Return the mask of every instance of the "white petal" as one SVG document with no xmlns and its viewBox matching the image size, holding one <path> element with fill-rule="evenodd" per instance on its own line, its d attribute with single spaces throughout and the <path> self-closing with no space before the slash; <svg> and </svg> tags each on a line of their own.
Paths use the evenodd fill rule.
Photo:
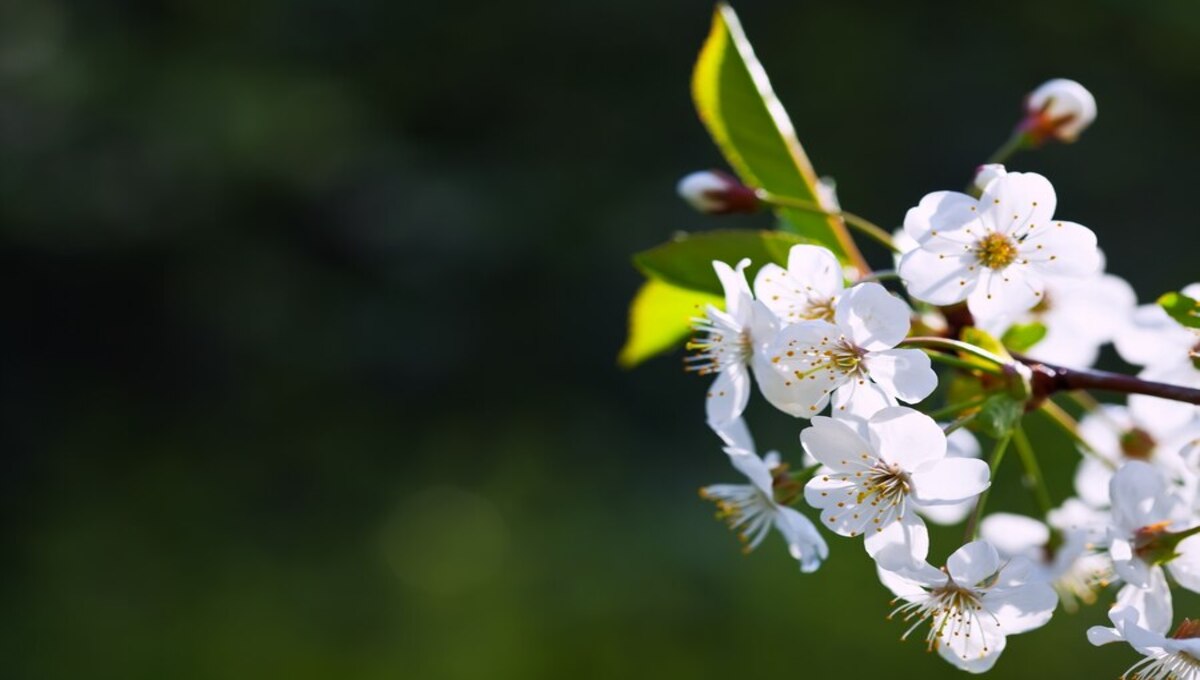
<svg viewBox="0 0 1200 680">
<path fill-rule="evenodd" d="M 934 230 L 953 230 L 976 221 L 978 216 L 976 210 L 977 200 L 963 193 L 947 191 L 940 191 L 927 194 L 918 205 L 907 212 L 904 223 L 904 232 L 911 238 L 918 242 L 923 242 Z"/>
<path fill-rule="evenodd" d="M 867 553 L 881 564 L 885 564 L 894 569 L 899 556 L 906 555 L 910 564 L 919 564 L 927 558 L 929 549 L 929 535 L 923 520 L 914 512 L 910 510 L 904 516 L 885 526 L 866 531 L 864 541 Z"/>
<path fill-rule="evenodd" d="M 941 428 L 928 416 L 907 407 L 890 407 L 879 412 L 868 421 L 867 429 L 875 451 L 884 460 L 898 465 L 905 470 L 913 470 L 924 462 L 944 458 L 946 450 L 946 438 Z"/>
<path fill-rule="evenodd" d="M 1096 273 L 1100 269 L 1101 262 L 1095 234 L 1088 228 L 1072 222 L 1054 220 L 1049 224 L 1034 231 L 1022 245 L 1020 249 L 1022 255 L 1041 270 L 1051 273 L 1074 276 L 1083 276 Z"/>
<path fill-rule="evenodd" d="M 1193 592 L 1200 593 L 1200 538 L 1191 537 L 1182 541 L 1177 547 L 1178 556 L 1165 565 L 1179 585 Z"/>
<path fill-rule="evenodd" d="M 1174 499 L 1168 494 L 1165 481 L 1160 472 L 1150 465 L 1140 461 L 1130 461 L 1122 466 L 1114 476 L 1110 485 L 1110 493 L 1114 524 L 1126 534 L 1130 534 L 1140 528 L 1163 521 L 1168 519 L 1175 504 Z"/>
<path fill-rule="evenodd" d="M 955 254 L 935 253 L 923 248 L 919 248 L 902 255 L 898 269 L 899 274 L 905 283 L 909 293 L 915 298 L 936 305 L 948 305 L 965 300 L 974 288 L 977 282 L 978 266 L 973 272 L 967 268 L 975 264 L 975 256 L 968 254 Z"/>
<path fill-rule="evenodd" d="M 711 427 L 718 429 L 739 418 L 744 411 L 749 399 L 751 382 L 749 372 L 743 364 L 731 364 L 719 372 L 709 391 L 706 402 L 707 419 Z"/>
<path fill-rule="evenodd" d="M 791 556 L 799 561 L 803 573 L 815 572 L 828 556 L 828 546 L 809 519 L 791 507 L 780 507 L 776 516 L 776 526 L 786 540 Z"/>
<path fill-rule="evenodd" d="M 1001 565 L 997 550 L 986 541 L 978 540 L 966 544 L 955 551 L 947 560 L 946 566 L 950 576 L 958 585 L 965 587 L 973 587 L 995 575 L 1000 569 Z"/>
<path fill-rule="evenodd" d="M 933 505 L 958 502 L 972 498 L 988 488 L 990 484 L 989 465 L 980 459 L 956 458 L 946 458 L 928 461 L 920 465 L 911 474 L 913 500 L 922 505 Z"/>
<path fill-rule="evenodd" d="M 992 320 L 1023 312 L 1034 307 L 1041 298 L 1044 286 L 1042 278 L 1027 265 L 1015 264 L 1001 270 L 981 269 L 976 286 L 967 298 L 968 307 L 979 323 L 987 323 Z"/>
<path fill-rule="evenodd" d="M 749 311 L 749 306 L 753 299 L 750 289 L 745 277 L 744 270 L 750 263 L 750 259 L 743 259 L 737 264 L 736 269 L 723 262 L 717 261 L 712 262 L 714 269 L 723 287 L 726 303 L 725 311 L 735 319 L 742 320 Z"/>
<path fill-rule="evenodd" d="M 735 468 L 744 475 L 768 498 L 772 497 L 773 491 L 773 477 L 765 462 L 755 453 L 733 449 L 727 449 L 730 461 Z"/>
<path fill-rule="evenodd" d="M 947 435 L 947 456 L 951 457 L 972 458 L 978 458 L 981 454 L 981 449 L 977 438 L 967 429 L 958 429 Z"/>
<path fill-rule="evenodd" d="M 756 450 L 753 438 L 744 419 L 739 418 L 732 421 L 716 424 L 714 431 L 724 442 L 727 453 L 731 449 L 744 452 L 755 452 Z"/>
<path fill-rule="evenodd" d="M 839 329 L 843 332 L 859 347 L 871 351 L 891 348 L 904 339 L 910 328 L 911 311 L 906 303 L 891 294 L 878 283 L 862 283 L 851 288 L 843 294 L 836 307 L 835 321 Z"/>
<path fill-rule="evenodd" d="M 1153 633 L 1164 634 L 1170 629 L 1173 617 L 1173 610 L 1171 590 L 1161 567 L 1156 567 L 1147 571 L 1144 587 L 1132 584 L 1126 585 L 1119 591 L 1114 607 L 1134 611 L 1137 615 L 1137 625 Z"/>
<path fill-rule="evenodd" d="M 862 454 L 874 458 L 875 453 L 869 443 L 858 436 L 850 426 L 828 417 L 817 416 L 812 418 L 812 425 L 801 432 L 800 437 L 803 448 L 819 462 L 832 468 L 836 471 L 855 471 L 862 468 Z"/>
<path fill-rule="evenodd" d="M 1037 583 L 1031 583 L 1011 588 L 999 589 L 986 593 L 983 598 L 984 607 L 991 611 L 1004 633 L 1008 635 L 1023 633 L 1043 626 L 1049 621 L 1058 602 L 1058 598 L 1054 590 L 1049 584 Z"/>
<path fill-rule="evenodd" d="M 985 517 L 980 526 L 980 534 L 983 539 L 989 541 L 1003 557 L 1011 557 L 1028 553 L 1041 548 L 1047 544 L 1050 538 L 1050 530 L 1045 524 L 1030 517 L 1008 513 L 996 513 Z"/>
<path fill-rule="evenodd" d="M 1098 508 L 1107 507 L 1110 501 L 1109 490 L 1114 470 L 1090 455 L 1082 459 L 1077 467 L 1074 479 L 1074 487 L 1079 497 L 1088 504 Z"/>
<path fill-rule="evenodd" d="M 888 349 L 869 353 L 865 358 L 868 375 L 890 396 L 909 403 L 919 402 L 933 392 L 937 385 L 937 375 L 932 368 L 930 359 L 923 351 L 914 349 Z"/>
<path fill-rule="evenodd" d="M 1056 207 L 1056 194 L 1050 182 L 1044 177 L 1035 173 L 1009 172 L 989 183 L 979 202 L 980 219 L 998 233 L 1020 235 L 1050 222 Z"/>
<path fill-rule="evenodd" d="M 951 626 L 946 627 L 939 639 L 938 652 L 945 659 L 957 667 L 971 673 L 985 673 L 993 667 L 1006 646 L 1006 639 L 997 626 L 986 624 L 991 623 L 985 619 L 983 625 L 973 626 L 970 636 L 962 635 L 954 635 L 950 632 Z"/>
<path fill-rule="evenodd" d="M 941 526 L 952 526 L 960 524 L 970 516 L 975 506 L 974 500 L 960 502 L 941 505 L 917 506 L 917 511 L 928 521 Z"/>
<path fill-rule="evenodd" d="M 1112 539 L 1109 549 L 1109 553 L 1113 561 L 1114 569 L 1120 577 L 1132 586 L 1140 589 L 1148 587 L 1152 570 L 1145 562 L 1135 555 L 1132 546 L 1127 540 L 1120 538 Z"/>
<path fill-rule="evenodd" d="M 837 389 L 833 395 L 831 413 L 837 419 L 846 422 L 853 422 L 856 427 L 865 425 L 868 420 L 882 409 L 898 405 L 895 399 L 889 395 L 876 383 L 869 381 L 862 383 L 853 380 Z"/>
</svg>

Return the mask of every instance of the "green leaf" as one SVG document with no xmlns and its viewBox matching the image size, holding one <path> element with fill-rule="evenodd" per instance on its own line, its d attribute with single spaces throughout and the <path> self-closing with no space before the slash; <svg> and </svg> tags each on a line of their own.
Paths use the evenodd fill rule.
<svg viewBox="0 0 1200 680">
<path fill-rule="evenodd" d="M 1180 292 L 1170 292 L 1161 296 L 1158 300 L 1158 304 L 1176 321 L 1188 328 L 1200 328 L 1200 302 Z"/>
<path fill-rule="evenodd" d="M 974 345 L 1007 361 L 1011 361 L 1012 357 L 1002 343 L 984 330 L 974 327 L 965 327 L 960 334 L 960 339 L 964 342 Z M 990 365 L 986 360 L 964 352 L 960 352 L 959 357 L 965 360 L 983 366 Z"/>
<path fill-rule="evenodd" d="M 700 118 L 733 169 L 747 185 L 781 196 L 820 204 L 816 189 L 817 178 L 809 160 L 797 138 L 792 124 L 773 90 L 742 29 L 735 13 L 727 4 L 719 3 L 716 8 L 710 33 L 701 51 L 693 73 L 692 93 Z M 844 264 L 865 267 L 861 256 L 840 218 L 794 209 L 780 209 L 779 214 L 785 228 L 833 251 Z"/>
<path fill-rule="evenodd" d="M 715 259 L 733 266 L 743 258 L 750 258 L 752 266 L 747 269 L 748 279 L 751 283 L 757 270 L 767 263 L 786 265 L 789 250 L 794 245 L 806 242 L 803 238 L 786 232 L 742 230 L 719 230 L 693 234 L 680 234 L 673 240 L 634 255 L 633 261 L 636 267 L 650 278 L 658 279 L 675 286 L 723 296 L 723 290 L 712 264 Z"/>
<path fill-rule="evenodd" d="M 723 306 L 723 297 L 677 287 L 664 282 L 652 279 L 644 283 L 631 304 L 627 339 L 618 357 L 618 364 L 625 368 L 631 368 L 654 356 L 671 349 L 680 343 L 691 331 L 691 318 L 700 315 L 705 305 Z"/>
<path fill-rule="evenodd" d="M 1025 403 L 1007 394 L 999 393 L 988 398 L 981 407 L 979 414 L 971 423 L 971 427 L 991 437 L 998 439 L 1003 437 L 1013 430 L 1023 416 Z"/>
<path fill-rule="evenodd" d="M 1039 321 L 1026 324 L 1016 324 L 1010 327 L 1004 334 L 1002 338 L 1002 344 L 1010 350 L 1018 353 L 1026 351 L 1035 345 L 1045 337 L 1048 329 Z"/>
</svg>

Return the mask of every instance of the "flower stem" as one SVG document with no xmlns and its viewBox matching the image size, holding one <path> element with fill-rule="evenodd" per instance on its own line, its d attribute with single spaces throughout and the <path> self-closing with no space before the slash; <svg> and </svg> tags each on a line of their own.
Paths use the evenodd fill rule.
<svg viewBox="0 0 1200 680">
<path fill-rule="evenodd" d="M 862 217 L 846 211 L 830 211 L 815 203 L 794 198 L 776 195 L 760 189 L 758 193 L 760 200 L 774 206 L 801 210 L 840 218 L 849 226 L 894 252 L 899 252 L 890 234 L 884 229 Z"/>
<path fill-rule="evenodd" d="M 1102 456 L 1084 439 L 1078 433 L 1078 425 L 1074 418 L 1054 402 L 1047 400 L 1036 410 L 1048 418 L 1050 422 L 1058 427 L 1074 441 L 1085 454 L 1092 456 L 1110 469 L 1114 468 L 1113 462 Z"/>
<path fill-rule="evenodd" d="M 871 273 L 858 280 L 858 283 L 886 280 L 892 280 L 899 279 L 899 275 L 896 270 L 889 269 L 885 270 L 878 270 Z"/>
<path fill-rule="evenodd" d="M 961 416 L 945 427 L 943 429 L 944 434 L 948 435 L 968 424 L 977 417 L 980 412 L 976 411 Z"/>
<path fill-rule="evenodd" d="M 980 495 L 976 503 L 974 511 L 965 531 L 964 542 L 969 542 L 978 537 L 978 526 L 983 514 L 990 489 L 990 484 Z M 994 480 L 999 465 L 1002 460 L 1008 445 L 1013 435 L 1012 430 L 997 441 L 989 460 L 990 478 Z"/>
<path fill-rule="evenodd" d="M 1013 441 L 1025 472 L 1025 484 L 1032 492 L 1042 514 L 1047 515 L 1053 510 L 1053 504 L 1036 456 L 1029 439 L 1022 426 L 1018 425 L 1015 429 L 1013 435 Z"/>
<path fill-rule="evenodd" d="M 973 371 L 977 370 L 999 376 L 1004 375 L 1003 371 L 998 368 L 979 364 L 964 360 L 954 356 L 942 353 L 932 349 L 922 348 L 930 358 L 932 360 L 947 365 L 956 367 L 964 370 Z"/>
<path fill-rule="evenodd" d="M 998 148 L 993 153 L 989 158 L 987 162 L 990 164 L 1003 164 L 1017 152 L 1025 148 L 1029 141 L 1028 137 L 1024 132 L 1016 131 Z"/>
<path fill-rule="evenodd" d="M 927 414 L 931 418 L 938 420 L 945 417 L 956 414 L 964 410 L 981 405 L 988 399 L 985 393 L 964 401 L 952 404 Z"/>
<path fill-rule="evenodd" d="M 995 365 L 995 369 L 990 371 L 986 368 L 975 364 L 969 364 L 970 368 L 978 370 L 983 370 L 1001 375 L 1005 374 L 1002 368 L 1011 362 L 973 344 L 951 339 L 925 336 L 917 336 L 908 338 L 901 342 L 899 346 L 939 349 L 948 351 L 961 352 L 977 357 Z"/>
</svg>

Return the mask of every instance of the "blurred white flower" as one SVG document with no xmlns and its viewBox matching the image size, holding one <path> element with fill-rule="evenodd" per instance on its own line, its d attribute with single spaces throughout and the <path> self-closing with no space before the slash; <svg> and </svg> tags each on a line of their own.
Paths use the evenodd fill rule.
<svg viewBox="0 0 1200 680">
<path fill-rule="evenodd" d="M 962 546 L 948 558 L 944 569 L 938 569 L 926 563 L 910 568 L 890 570 L 879 564 L 879 579 L 900 599 L 905 600 L 891 614 L 913 624 L 901 638 L 906 638 L 923 622 L 928 621 L 929 629 L 926 637 L 930 651 L 936 650 L 945 659 L 960 669 L 980 674 L 993 667 L 1006 645 L 1006 637 L 1039 628 L 1050 620 L 1057 602 L 1055 591 L 1045 583 L 1027 580 L 1029 561 L 1017 557 L 1002 564 L 995 548 L 985 541 L 975 541 Z"/>
<path fill-rule="evenodd" d="M 1051 527 L 1030 517 L 1007 513 L 996 513 L 985 517 L 980 526 L 980 537 L 992 544 L 1003 559 L 1027 558 L 1032 566 L 1027 581 L 1046 583 L 1054 588 L 1065 607 L 1072 612 L 1078 607 L 1077 602 L 1094 603 L 1098 590 L 1106 586 L 1113 577 L 1112 563 L 1105 554 L 1089 552 L 1087 532 L 1080 530 L 1072 530 L 1052 532 Z"/>
<path fill-rule="evenodd" d="M 1200 369 L 1197 365 L 1200 348 L 1200 334 L 1183 326 L 1170 317 L 1158 304 L 1148 304 L 1137 308 L 1122 329 L 1118 331 L 1114 340 L 1117 351 L 1127 362 L 1144 367 L 1138 376 L 1144 379 L 1200 389 Z M 1200 410 L 1192 404 L 1134 394 L 1129 400 L 1131 405 L 1139 400 L 1149 402 L 1149 407 L 1160 411 L 1160 416 L 1177 424 L 1183 424 L 1197 417 Z M 1192 283 L 1181 292 L 1195 299 L 1200 299 L 1200 283 Z"/>
<path fill-rule="evenodd" d="M 713 170 L 694 172 L 682 178 L 677 185 L 677 194 L 699 212 L 710 214 L 753 213 L 758 211 L 761 204 L 754 190 L 744 185 L 736 178 L 724 172 Z"/>
<path fill-rule="evenodd" d="M 1101 264 L 1094 233 L 1079 224 L 1053 219 L 1057 196 L 1048 180 L 1037 173 L 1013 173 L 991 179 L 981 199 L 946 191 L 929 194 L 905 215 L 905 230 L 919 245 L 901 258 L 899 272 L 913 297 L 937 305 L 948 305 L 965 300 L 978 323 L 984 324 L 995 318 L 1018 313 L 1034 308 L 1042 298 L 1045 275 L 1085 276 L 1096 272 Z"/>
<path fill-rule="evenodd" d="M 719 518 L 725 521 L 731 529 L 737 531 L 747 553 L 757 547 L 773 527 L 785 538 L 791 556 L 799 561 L 802 573 L 815 572 L 828 556 L 828 547 L 811 521 L 788 504 L 801 496 L 802 491 L 798 483 L 791 481 L 786 465 L 781 465 L 778 452 L 770 452 L 762 459 L 756 454 L 745 427 L 726 428 L 726 432 L 746 433 L 735 437 L 725 449 L 733 466 L 750 480 L 750 484 L 720 484 L 707 486 L 700 490 L 701 497 L 716 503 Z"/>
<path fill-rule="evenodd" d="M 1180 452 L 1183 447 L 1200 436 L 1200 423 L 1178 425 L 1173 418 L 1162 418 L 1163 412 L 1150 402 L 1133 400 L 1128 407 L 1114 404 L 1105 404 L 1085 416 L 1080 422 L 1078 433 L 1096 455 L 1083 455 L 1077 467 L 1074 479 L 1074 486 L 1079 497 L 1093 507 L 1102 508 L 1109 507 L 1110 484 L 1114 471 L 1129 461 L 1143 461 L 1157 468 L 1172 482 L 1186 482 L 1190 476 Z"/>
<path fill-rule="evenodd" d="M 1127 583 L 1136 588 L 1148 589 L 1162 576 L 1163 564 L 1180 585 L 1195 592 L 1200 592 L 1200 542 L 1193 537 L 1178 540 L 1177 532 L 1190 528 L 1193 518 L 1181 498 L 1172 492 L 1160 471 L 1145 462 L 1131 461 L 1122 466 L 1113 477 L 1110 485 L 1111 507 L 1108 548 L 1116 573 Z"/>
<path fill-rule="evenodd" d="M 1136 304 L 1136 296 L 1131 286 L 1119 277 L 1099 271 L 1084 277 L 1045 274 L 1043 295 L 1033 308 L 1021 313 L 994 318 L 982 326 L 995 337 L 1001 337 L 1012 325 L 1039 323 L 1045 328 L 1045 335 L 1022 353 L 1031 358 L 1069 368 L 1082 369 L 1091 367 L 1099 357 L 1100 348 L 1112 340 L 1124 327 Z"/>
<path fill-rule="evenodd" d="M 779 331 L 767 354 L 784 382 L 763 383 L 763 389 L 774 405 L 795 416 L 808 417 L 821 411 L 833 396 L 834 409 L 844 411 L 852 406 L 854 413 L 866 417 L 884 407 L 896 404 L 897 399 L 910 403 L 921 401 L 936 388 L 937 378 L 926 355 L 919 350 L 893 348 L 907 336 L 910 326 L 910 308 L 877 283 L 863 283 L 846 290 L 835 305 L 832 323 L 820 319 L 787 325 Z"/>
<path fill-rule="evenodd" d="M 1021 130 L 1032 136 L 1037 144 L 1052 138 L 1062 142 L 1074 142 L 1082 131 L 1096 119 L 1097 109 L 1094 97 L 1085 87 L 1076 81 L 1059 78 L 1045 82 L 1027 96 L 1025 108 L 1026 116 L 1021 125 Z"/>
<path fill-rule="evenodd" d="M 979 459 L 946 457 L 946 438 L 941 428 L 929 417 L 907 407 L 886 407 L 857 427 L 852 423 L 819 416 L 812 418 L 812 426 L 800 432 L 804 449 L 824 466 L 805 487 L 805 498 L 811 506 L 821 509 L 822 525 L 842 536 L 864 536 L 866 550 L 873 558 L 892 545 L 904 546 L 904 551 L 893 556 L 916 561 L 925 560 L 929 548 L 928 532 L 916 509 L 923 506 L 957 503 L 975 497 L 989 486 L 989 466 Z"/>
</svg>

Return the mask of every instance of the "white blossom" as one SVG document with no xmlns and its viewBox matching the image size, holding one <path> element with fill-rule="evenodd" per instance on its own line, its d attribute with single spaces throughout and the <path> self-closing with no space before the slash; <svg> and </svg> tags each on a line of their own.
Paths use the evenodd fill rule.
<svg viewBox="0 0 1200 680">
<path fill-rule="evenodd" d="M 939 525 L 956 525 L 964 522 L 973 510 L 975 504 L 972 498 L 955 503 L 940 505 L 917 506 L 917 510 L 926 520 Z M 980 458 L 981 450 L 978 440 L 970 431 L 964 428 L 959 428 L 947 435 L 947 458 L 961 458 L 976 459 Z"/>
<path fill-rule="evenodd" d="M 786 465 L 781 464 L 778 452 L 769 452 L 762 459 L 756 454 L 746 427 L 736 424 L 724 430 L 725 435 L 732 435 L 725 450 L 733 466 L 749 480 L 750 484 L 718 484 L 700 489 L 701 496 L 716 503 L 719 515 L 745 544 L 745 551 L 749 552 L 758 546 L 773 527 L 784 537 L 792 557 L 799 561 L 802 573 L 815 572 L 828 556 L 828 547 L 811 521 L 788 504 L 793 499 L 798 499 L 802 492 L 799 484 L 792 481 Z M 791 497 L 782 499 L 778 499 L 780 495 Z"/>
<path fill-rule="evenodd" d="M 940 427 L 929 417 L 907 407 L 887 407 L 856 427 L 853 423 L 820 416 L 812 418 L 812 426 L 800 432 L 802 445 L 823 467 L 805 487 L 805 500 L 821 512 L 821 524 L 840 535 L 850 537 L 863 536 L 867 552 L 874 558 L 890 546 L 902 545 L 905 559 L 919 561 L 925 559 L 929 545 L 928 533 L 917 507 L 956 503 L 975 497 L 989 486 L 989 468 L 983 461 L 970 458 L 950 458 L 946 456 L 946 438 Z"/>
<path fill-rule="evenodd" d="M 811 320 L 785 326 L 778 333 L 768 352 L 770 360 L 783 380 L 762 385 L 764 392 L 775 406 L 795 416 L 809 417 L 821 411 L 832 398 L 835 410 L 844 411 L 851 407 L 864 417 L 899 400 L 912 403 L 922 400 L 936 388 L 937 378 L 926 355 L 920 350 L 894 348 L 907 336 L 910 326 L 910 310 L 906 304 L 875 283 L 861 283 L 843 292 L 833 310 L 833 321 Z"/>
<path fill-rule="evenodd" d="M 1117 352 L 1128 362 L 1145 368 L 1138 375 L 1143 379 L 1200 389 L 1200 333 L 1183 326 L 1173 319 L 1157 303 L 1139 306 L 1114 338 Z M 1161 417 L 1181 425 L 1196 418 L 1199 410 L 1195 405 L 1142 395 L 1132 395 L 1129 400 L 1131 405 L 1139 401 L 1148 402 L 1148 408 L 1157 410 Z M 1200 283 L 1193 283 L 1184 288 L 1182 292 L 1193 299 L 1200 299 Z"/>
<path fill-rule="evenodd" d="M 980 537 L 992 544 L 1003 559 L 1024 558 L 1030 561 L 1029 582 L 1040 582 L 1053 586 L 1067 610 L 1076 610 L 1077 602 L 1094 603 L 1097 590 L 1106 586 L 1113 578 L 1111 562 L 1105 554 L 1090 551 L 1087 531 L 1077 529 L 1052 531 L 1051 527 L 1030 517 L 1008 513 L 994 513 L 984 518 L 980 526 Z"/>
<path fill-rule="evenodd" d="M 1037 306 L 1043 295 L 1045 275 L 1083 276 L 1094 273 L 1101 264 L 1094 233 L 1082 225 L 1053 218 L 1057 197 L 1049 181 L 1037 174 L 1013 172 L 992 179 L 980 199 L 948 190 L 929 194 L 905 215 L 905 230 L 919 245 L 902 257 L 898 271 L 913 297 L 937 305 L 948 305 L 965 300 L 977 322 L 983 324 L 996 317 L 1019 313 Z"/>
<path fill-rule="evenodd" d="M 974 673 L 982 673 L 992 668 L 1005 648 L 1007 636 L 1039 628 L 1050 620 L 1057 603 L 1055 591 L 1048 584 L 1028 580 L 1029 563 L 1021 557 L 1002 563 L 996 549 L 985 541 L 975 541 L 962 546 L 948 558 L 944 570 L 925 563 L 909 568 L 889 569 L 880 564 L 878 570 L 881 581 L 903 602 L 891 614 L 913 624 L 904 634 L 905 638 L 924 622 L 929 624 L 926 640 L 931 651 L 935 650 L 945 659 L 959 668 Z"/>
<path fill-rule="evenodd" d="M 1145 623 L 1143 615 L 1133 606 L 1115 606 L 1109 613 L 1109 617 L 1114 627 L 1093 626 L 1087 633 L 1089 641 L 1096 646 L 1122 641 L 1126 642 L 1146 658 L 1131 666 L 1121 677 L 1142 680 L 1200 680 L 1200 621 L 1185 618 L 1172 635 L 1167 636 L 1171 618 L 1169 613 L 1164 624 L 1152 625 Z"/>
<path fill-rule="evenodd" d="M 833 321 L 835 308 L 844 288 L 841 265 L 831 251 L 823 247 L 810 245 L 795 245 L 789 250 L 787 269 L 772 263 L 764 265 L 755 277 L 754 288 L 756 297 L 785 323 L 792 323 L 807 320 L 818 320 Z"/>
<path fill-rule="evenodd" d="M 1178 424 L 1173 417 L 1163 417 L 1163 411 L 1147 400 L 1132 400 L 1128 406 L 1104 404 L 1086 415 L 1080 422 L 1078 432 L 1094 455 L 1084 455 L 1077 466 L 1074 481 L 1076 492 L 1080 498 L 1094 507 L 1103 508 L 1109 505 L 1110 482 L 1114 471 L 1126 462 L 1136 460 L 1148 463 L 1157 468 L 1172 482 L 1187 482 L 1189 474 L 1180 451 L 1187 444 L 1200 436 L 1200 423 Z"/>
</svg>

